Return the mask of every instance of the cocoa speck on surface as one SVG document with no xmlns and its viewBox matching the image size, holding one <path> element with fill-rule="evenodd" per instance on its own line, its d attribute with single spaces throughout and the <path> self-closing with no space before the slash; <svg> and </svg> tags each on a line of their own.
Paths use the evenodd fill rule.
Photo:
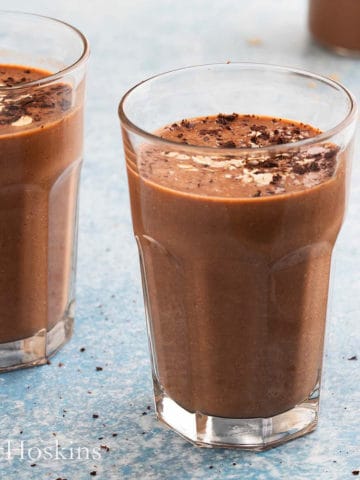
<svg viewBox="0 0 360 480">
<path fill-rule="evenodd" d="M 222 129 L 201 129 L 200 131 L 199 129 L 199 134 L 202 135 L 206 135 L 213 136 L 218 134 L 221 130 Z"/>
<path fill-rule="evenodd" d="M 230 140 L 231 141 L 222 142 L 224 143 L 219 143 L 219 147 L 220 146 L 223 148 L 236 148 L 236 145 L 234 141 Z"/>
<path fill-rule="evenodd" d="M 100 366 L 96 366 L 96 371 L 103 371 L 103 367 Z"/>
<path fill-rule="evenodd" d="M 265 169 L 271 169 L 277 167 L 278 167 L 278 163 L 270 160 L 266 160 L 260 164 L 261 167 Z"/>
<path fill-rule="evenodd" d="M 304 165 L 296 164 L 295 164 L 293 168 L 293 172 L 299 175 L 304 175 L 306 173 L 307 169 Z"/>
<path fill-rule="evenodd" d="M 273 184 L 277 184 L 282 178 L 283 177 L 279 174 L 275 174 L 274 176 L 273 174 L 273 178 L 271 182 L 269 183 Z"/>
<path fill-rule="evenodd" d="M 350 361 L 357 361 L 358 359 L 356 355 L 354 355 L 350 357 L 347 359 Z"/>
<path fill-rule="evenodd" d="M 312 162 L 309 166 L 309 170 L 313 172 L 317 172 L 321 170 L 320 166 L 319 165 L 315 160 L 314 162 Z"/>
<path fill-rule="evenodd" d="M 238 116 L 239 115 L 235 113 L 231 114 L 225 114 L 221 113 L 219 114 L 218 114 L 216 119 L 216 123 L 223 125 L 227 125 L 229 122 L 233 122 Z"/>
<path fill-rule="evenodd" d="M 191 128 L 191 124 L 187 119 L 183 119 L 182 121 L 181 119 L 181 126 L 187 129 L 190 129 Z"/>
<path fill-rule="evenodd" d="M 247 41 L 248 44 L 252 46 L 261 46 L 263 44 L 263 40 L 261 38 L 257 37 L 252 37 L 254 38 L 249 38 Z"/>
</svg>

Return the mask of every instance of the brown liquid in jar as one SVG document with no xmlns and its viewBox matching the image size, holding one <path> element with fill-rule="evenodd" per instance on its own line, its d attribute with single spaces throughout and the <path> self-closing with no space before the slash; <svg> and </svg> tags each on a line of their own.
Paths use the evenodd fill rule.
<svg viewBox="0 0 360 480">
<path fill-rule="evenodd" d="M 316 40 L 325 46 L 332 48 L 341 53 L 360 54 L 360 2 L 357 0 L 309 0 L 309 27 L 312 34 Z"/>
</svg>

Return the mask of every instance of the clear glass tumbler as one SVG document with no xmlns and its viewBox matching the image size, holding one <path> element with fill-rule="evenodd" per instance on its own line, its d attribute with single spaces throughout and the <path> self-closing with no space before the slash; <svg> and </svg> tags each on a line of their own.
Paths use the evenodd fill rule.
<svg viewBox="0 0 360 480">
<path fill-rule="evenodd" d="M 356 116 L 356 105 L 353 97 L 343 86 L 331 80 L 300 70 L 257 64 L 219 64 L 185 68 L 153 77 L 137 85 L 125 94 L 119 107 L 128 177 L 134 231 L 139 250 L 152 365 L 157 415 L 165 424 L 196 445 L 234 447 L 261 451 L 314 430 L 318 417 L 319 397 L 332 251 L 344 217 Z M 181 120 L 223 113 L 232 117 L 232 112 L 288 119 L 312 125 L 323 131 L 312 138 L 258 148 L 215 148 L 175 142 L 159 137 L 159 128 Z M 317 185 L 263 197 L 246 197 L 217 194 L 215 184 L 212 195 L 204 194 L 192 184 L 192 176 L 220 168 L 228 175 L 236 176 L 236 168 L 245 161 L 258 162 L 260 158 L 303 158 L 306 164 L 322 157 L 324 164 L 331 155 L 334 165 L 331 176 Z M 150 173 L 160 154 L 163 176 L 158 178 Z M 177 183 L 177 172 L 187 168 L 189 184 Z"/>
<path fill-rule="evenodd" d="M 18 12 L 0 12 L 0 264 L 0 371 L 42 364 L 70 338 L 73 325 L 75 294 L 78 189 L 83 147 L 83 114 L 85 73 L 89 50 L 85 37 L 76 28 L 54 19 Z"/>
</svg>

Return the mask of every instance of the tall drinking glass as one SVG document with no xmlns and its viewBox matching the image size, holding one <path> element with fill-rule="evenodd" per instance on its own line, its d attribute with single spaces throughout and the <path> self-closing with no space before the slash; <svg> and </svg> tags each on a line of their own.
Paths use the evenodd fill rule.
<svg viewBox="0 0 360 480">
<path fill-rule="evenodd" d="M 323 77 L 295 69 L 253 64 L 220 64 L 186 68 L 156 76 L 137 85 L 125 94 L 119 108 L 128 177 L 134 231 L 139 250 L 152 365 L 157 415 L 165 423 L 194 444 L 204 446 L 227 446 L 258 450 L 273 446 L 312 431 L 318 420 L 319 397 L 332 251 L 344 218 L 356 115 L 355 99 L 342 85 Z M 234 136 L 233 141 L 221 142 L 237 122 L 238 128 L 250 128 L 251 142 L 274 135 L 278 140 L 265 146 L 237 147 L 242 138 Z M 299 135 L 305 123 L 320 129 L 311 137 L 300 136 L 287 141 L 287 132 Z M 277 130 L 251 125 L 260 119 L 282 125 L 283 137 Z M 203 122 L 203 128 L 195 127 L 204 142 L 199 147 L 194 136 L 195 126 Z M 218 147 L 205 146 L 212 134 L 219 138 Z M 255 184 L 259 190 L 245 195 Z"/>
<path fill-rule="evenodd" d="M 0 371 L 45 363 L 48 357 L 58 350 L 71 336 L 74 318 L 78 189 L 83 147 L 83 114 L 85 73 L 89 50 L 85 37 L 76 28 L 54 19 L 18 12 L 0 12 L 0 267 Z"/>
</svg>

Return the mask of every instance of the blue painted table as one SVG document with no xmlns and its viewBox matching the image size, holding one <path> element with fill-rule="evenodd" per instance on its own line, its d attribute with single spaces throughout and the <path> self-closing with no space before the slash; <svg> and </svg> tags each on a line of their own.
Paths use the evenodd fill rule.
<svg viewBox="0 0 360 480">
<path fill-rule="evenodd" d="M 360 98 L 360 61 L 337 57 L 311 43 L 306 28 L 306 2 L 302 0 L 251 0 L 223 0 L 215 4 L 202 0 L 152 0 L 64 0 L 60 2 L 13 0 L 11 8 L 54 16 L 75 24 L 87 34 L 92 46 L 92 57 L 89 71 L 85 163 L 82 176 L 80 222 L 76 332 L 70 343 L 47 366 L 0 375 L 0 476 L 0 480 L 111 479 L 308 479 L 356 479 L 352 471 L 360 469 L 360 220 L 360 169 L 355 165 L 352 192 L 347 221 L 338 242 L 338 260 L 334 286 L 334 297 L 328 340 L 320 426 L 315 433 L 273 450 L 258 454 L 226 450 L 202 450 L 193 447 L 157 423 L 154 417 L 148 353 L 136 247 L 132 235 L 120 134 L 116 110 L 121 95 L 128 87 L 154 73 L 191 64 L 231 61 L 254 61 L 286 64 L 336 76 Z M 0 0 L 0 8 L 8 8 L 8 3 Z M 347 359 L 358 355 L 359 361 Z M 58 458 L 53 458 L 58 444 Z M 12 457 L 7 459 L 8 445 Z"/>
</svg>

